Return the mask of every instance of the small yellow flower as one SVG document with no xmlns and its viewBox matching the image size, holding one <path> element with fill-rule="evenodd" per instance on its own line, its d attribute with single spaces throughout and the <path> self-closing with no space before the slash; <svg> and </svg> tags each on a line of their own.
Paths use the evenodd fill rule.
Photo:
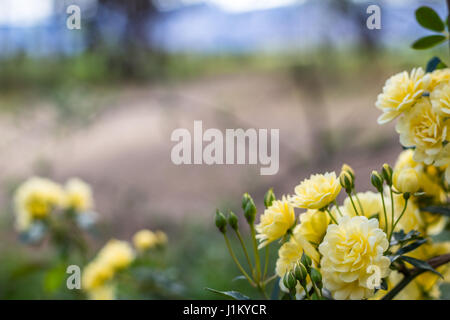
<svg viewBox="0 0 450 320">
<path fill-rule="evenodd" d="M 308 241 L 312 243 L 317 245 L 321 243 L 326 232 L 330 219 L 329 215 L 323 211 L 313 210 L 309 210 L 299 215 L 300 224 L 296 226 L 298 232 Z"/>
<path fill-rule="evenodd" d="M 372 271 L 368 270 L 369 266 L 377 267 L 381 278 L 388 276 L 390 262 L 389 258 L 382 255 L 388 249 L 388 241 L 385 233 L 379 228 L 377 219 L 368 219 L 363 216 L 357 216 L 352 218 L 345 216 L 338 219 L 338 225 L 334 224 L 329 225 L 327 232 L 319 250 L 322 255 L 321 265 L 324 287 L 330 291 L 335 299 L 341 300 L 350 299 L 355 300 L 372 297 L 374 293 L 374 289 L 370 289 L 369 278 L 372 274 Z"/>
<path fill-rule="evenodd" d="M 396 74 L 387 80 L 383 88 L 383 92 L 377 96 L 376 107 L 384 112 L 378 119 L 378 124 L 383 124 L 391 121 L 410 109 L 421 97 L 423 93 L 427 90 L 430 84 L 431 78 L 429 74 L 426 74 L 422 68 L 412 69 L 410 75 L 406 71 Z"/>
<path fill-rule="evenodd" d="M 417 162 L 423 162 L 428 165 L 433 164 L 434 161 L 441 157 L 441 153 L 445 153 L 444 149 L 449 149 L 450 145 L 445 145 L 445 141 L 449 140 L 449 126 L 446 120 L 433 111 L 431 105 L 429 98 L 423 97 L 418 101 L 416 105 L 399 120 L 396 126 L 396 130 L 400 135 L 400 143 L 406 147 L 415 147 L 413 159 Z"/>
<path fill-rule="evenodd" d="M 130 265 L 134 258 L 134 253 L 132 248 L 127 242 L 114 239 L 112 239 L 102 248 L 98 255 L 98 259 L 103 262 L 112 267 L 115 271 L 123 269 Z"/>
<path fill-rule="evenodd" d="M 67 182 L 65 186 L 66 200 L 66 206 L 74 210 L 79 213 L 86 212 L 93 208 L 94 204 L 91 187 L 83 181 L 77 178 L 72 178 Z"/>
<path fill-rule="evenodd" d="M 405 169 L 394 171 L 393 178 L 393 184 L 395 188 L 399 191 L 403 193 L 414 193 L 418 191 L 420 186 L 419 183 L 419 178 L 417 173 L 415 169 L 409 168 L 405 168 Z"/>
<path fill-rule="evenodd" d="M 35 219 L 42 219 L 47 217 L 53 210 L 62 206 L 64 199 L 64 193 L 62 187 L 58 184 L 50 180 L 38 177 L 32 177 L 25 182 L 17 189 L 14 197 L 16 220 L 16 226 L 19 231 L 23 231 L 27 229 Z"/>
<path fill-rule="evenodd" d="M 450 82 L 443 82 L 437 86 L 430 94 L 430 98 L 433 110 L 437 114 L 441 116 L 448 117 L 450 114 Z"/>
<path fill-rule="evenodd" d="M 322 174 L 317 174 L 311 175 L 309 179 L 302 181 L 299 185 L 295 187 L 295 195 L 290 199 L 295 207 L 310 209 L 321 209 L 327 206 L 335 200 L 341 190 L 341 185 L 334 172 L 328 173 Z"/>
<path fill-rule="evenodd" d="M 136 249 L 143 251 L 150 249 L 156 246 L 158 242 L 158 239 L 155 233 L 149 230 L 144 229 L 146 230 L 141 230 L 136 233 L 133 237 L 133 243 Z"/>
<path fill-rule="evenodd" d="M 294 209 L 289 201 L 283 196 L 282 200 L 277 200 L 273 201 L 271 206 L 265 210 L 263 215 L 261 215 L 259 224 L 255 226 L 258 233 L 255 237 L 260 241 L 259 248 L 261 248 L 273 241 L 274 241 L 284 236 L 290 228 L 294 225 L 295 221 L 295 216 Z"/>
</svg>

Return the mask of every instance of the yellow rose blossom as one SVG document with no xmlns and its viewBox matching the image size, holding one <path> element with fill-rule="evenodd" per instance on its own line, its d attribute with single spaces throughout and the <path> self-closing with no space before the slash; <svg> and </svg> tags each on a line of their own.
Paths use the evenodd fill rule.
<svg viewBox="0 0 450 320">
<path fill-rule="evenodd" d="M 65 186 L 66 200 L 66 206 L 80 213 L 85 212 L 93 208 L 94 204 L 91 187 L 83 181 L 77 178 L 72 178 L 67 182 Z"/>
<path fill-rule="evenodd" d="M 104 285 L 96 288 L 88 292 L 88 296 L 90 300 L 114 300 L 115 298 L 115 289 L 114 285 L 110 284 L 106 285 Z"/>
<path fill-rule="evenodd" d="M 433 110 L 437 114 L 441 116 L 448 117 L 450 114 L 450 82 L 443 82 L 436 86 L 436 87 L 430 94 L 430 98 Z"/>
<path fill-rule="evenodd" d="M 446 68 L 442 69 L 437 69 L 433 71 L 430 75 L 431 77 L 431 81 L 429 86 L 428 91 L 433 92 L 437 86 L 441 84 L 450 80 L 450 70 L 449 68 Z"/>
<path fill-rule="evenodd" d="M 143 251 L 147 250 L 156 246 L 158 242 L 158 239 L 154 232 L 144 229 L 146 230 L 141 230 L 136 233 L 133 237 L 133 243 L 136 249 Z"/>
<path fill-rule="evenodd" d="M 85 267 L 82 274 L 82 285 L 83 289 L 89 291 L 102 286 L 108 281 L 112 279 L 114 275 L 114 269 L 111 265 L 100 259 L 95 259 Z"/>
<path fill-rule="evenodd" d="M 338 225 L 334 224 L 329 225 L 327 232 L 319 250 L 322 255 L 321 265 L 324 287 L 330 291 L 335 299 L 342 300 L 348 299 L 357 300 L 366 298 L 370 298 L 374 294 L 374 290 L 369 288 L 369 278 L 372 273 L 368 272 L 368 266 L 374 266 L 379 268 L 381 278 L 388 276 L 390 261 L 388 257 L 382 256 L 388 247 L 388 241 L 384 232 L 379 228 L 377 219 L 368 219 L 363 216 L 359 216 L 353 217 L 345 216 L 338 219 Z"/>
<path fill-rule="evenodd" d="M 259 224 L 255 226 L 258 233 L 255 237 L 260 241 L 259 248 L 261 248 L 273 241 L 274 241 L 284 236 L 290 228 L 294 225 L 295 221 L 295 216 L 294 209 L 289 201 L 283 196 L 282 200 L 277 200 L 273 201 L 271 206 L 265 210 L 263 215 L 261 215 Z"/>
<path fill-rule="evenodd" d="M 423 93 L 427 90 L 431 80 L 430 75 L 425 73 L 422 68 L 412 69 L 410 75 L 406 71 L 396 74 L 387 80 L 383 88 L 383 92 L 377 96 L 376 107 L 384 113 L 378 118 L 378 124 L 383 124 L 391 121 L 402 114 L 402 113 L 411 109 L 416 102 L 420 99 Z"/>
<path fill-rule="evenodd" d="M 98 255 L 98 257 L 101 261 L 105 261 L 106 264 L 110 266 L 115 270 L 119 270 L 125 268 L 130 265 L 134 258 L 134 253 L 132 248 L 127 242 L 114 239 L 112 239 L 102 248 Z"/>
<path fill-rule="evenodd" d="M 321 244 L 322 240 L 325 235 L 330 219 L 329 215 L 323 211 L 313 210 L 309 210 L 299 215 L 300 224 L 296 227 L 298 232 L 308 241 L 316 245 Z"/>
<path fill-rule="evenodd" d="M 48 216 L 52 211 L 53 209 L 63 206 L 64 194 L 62 187 L 58 184 L 48 179 L 37 177 L 32 177 L 25 182 L 16 190 L 14 198 L 16 221 L 16 226 L 19 231 L 27 230 L 31 224 L 36 219 L 42 219 Z"/>
<path fill-rule="evenodd" d="M 363 211 L 365 216 L 369 219 L 376 217 L 379 221 L 380 228 L 383 229 L 385 224 L 384 214 L 382 202 L 381 198 L 379 193 L 375 193 L 371 191 L 357 193 L 358 201 L 357 201 L 356 197 L 353 197 L 355 205 L 359 215 L 361 215 Z M 345 215 L 352 217 L 357 215 L 354 209 L 349 196 L 344 201 L 340 211 Z M 389 202 L 389 199 L 385 198 L 385 202 Z M 389 218 L 387 222 L 390 222 Z"/>
<path fill-rule="evenodd" d="M 309 179 L 302 181 L 299 185 L 295 187 L 295 195 L 290 199 L 295 207 L 310 209 L 321 209 L 325 207 L 335 200 L 341 190 L 340 180 L 336 178 L 335 172 L 328 172 L 324 174 L 317 174 L 311 175 Z"/>
<path fill-rule="evenodd" d="M 411 168 L 405 168 L 405 169 L 394 171 L 393 178 L 393 185 L 397 191 L 404 193 L 414 193 L 418 191 L 420 186 L 419 183 L 419 178 L 417 173 L 415 169 Z"/>
<path fill-rule="evenodd" d="M 433 162 L 442 157 L 441 153 L 445 153 L 444 149 L 450 148 L 450 145 L 443 144 L 449 137 L 448 122 L 433 111 L 429 99 L 423 96 L 416 105 L 399 120 L 396 126 L 396 129 L 400 136 L 400 143 L 406 147 L 415 147 L 413 159 L 417 162 L 423 162 L 428 165 L 433 164 Z"/>
</svg>

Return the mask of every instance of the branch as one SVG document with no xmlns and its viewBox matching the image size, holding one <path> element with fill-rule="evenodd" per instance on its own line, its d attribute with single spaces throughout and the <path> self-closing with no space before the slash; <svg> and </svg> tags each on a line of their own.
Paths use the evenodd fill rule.
<svg viewBox="0 0 450 320">
<path fill-rule="evenodd" d="M 405 276 L 395 287 L 382 298 L 382 300 L 391 300 L 404 288 L 416 277 L 428 270 L 423 269 L 413 268 L 408 270 L 409 275 Z M 450 262 L 450 254 L 447 254 L 438 256 L 432 258 L 427 261 L 428 264 L 435 269 L 449 262 Z"/>
</svg>

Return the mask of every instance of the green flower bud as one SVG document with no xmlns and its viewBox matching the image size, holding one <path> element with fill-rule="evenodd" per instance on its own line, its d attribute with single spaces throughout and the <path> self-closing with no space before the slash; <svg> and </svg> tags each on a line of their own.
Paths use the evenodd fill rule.
<svg viewBox="0 0 450 320">
<path fill-rule="evenodd" d="M 295 278 L 299 281 L 302 286 L 306 285 L 306 281 L 308 273 L 304 265 L 300 262 L 298 262 L 295 266 L 293 270 L 293 271 Z"/>
<path fill-rule="evenodd" d="M 376 170 L 372 171 L 371 178 L 370 177 L 372 185 L 376 188 L 378 192 L 382 192 L 383 190 L 383 178 Z"/>
<path fill-rule="evenodd" d="M 283 278 L 283 283 L 285 287 L 291 291 L 291 290 L 295 290 L 295 289 L 297 282 L 297 281 L 293 273 L 293 272 L 290 271 L 286 273 Z"/>
<path fill-rule="evenodd" d="M 342 171 L 339 177 L 340 182 L 341 186 L 345 189 L 347 193 L 350 193 L 354 186 L 354 182 L 352 177 L 348 171 Z"/>
<path fill-rule="evenodd" d="M 352 178 L 353 182 L 355 179 L 355 175 L 354 171 L 349 165 L 345 164 L 344 163 L 341 169 L 341 172 L 345 172 L 344 171 L 349 173 Z"/>
<path fill-rule="evenodd" d="M 222 212 L 220 212 L 217 208 L 215 218 L 215 223 L 217 227 L 221 233 L 225 233 L 226 231 L 227 220 L 226 219 Z"/>
<path fill-rule="evenodd" d="M 323 286 L 322 281 L 322 276 L 319 270 L 315 269 L 316 268 L 311 268 L 310 273 L 311 280 L 314 282 L 319 289 L 322 289 Z"/>
<path fill-rule="evenodd" d="M 304 266 L 308 272 L 309 273 L 311 265 L 312 265 L 312 261 L 310 257 L 303 252 L 301 259 L 301 262 Z"/>
<path fill-rule="evenodd" d="M 276 200 L 274 193 L 272 188 L 270 188 L 266 193 L 264 199 L 264 203 L 266 208 L 269 208 L 272 204 L 273 201 Z"/>
<path fill-rule="evenodd" d="M 245 210 L 247 203 L 251 198 L 249 194 L 248 193 L 244 193 L 243 197 L 242 198 L 242 209 Z"/>
<path fill-rule="evenodd" d="M 230 210 L 228 218 L 228 222 L 232 229 L 237 230 L 238 230 L 238 219 L 236 215 L 231 211 Z"/>
<path fill-rule="evenodd" d="M 392 182 L 393 170 L 386 162 L 385 164 L 383 164 L 381 173 L 383 177 L 387 184 L 387 185 L 392 186 L 393 180 Z"/>
<path fill-rule="evenodd" d="M 256 207 L 252 198 L 249 198 L 249 199 L 244 210 L 244 215 L 246 219 L 249 224 L 253 224 L 255 220 L 256 212 L 257 212 Z"/>
</svg>

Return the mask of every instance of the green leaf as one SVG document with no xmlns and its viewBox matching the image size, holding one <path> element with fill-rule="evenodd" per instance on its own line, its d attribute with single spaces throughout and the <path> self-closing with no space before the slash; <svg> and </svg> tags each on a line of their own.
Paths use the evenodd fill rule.
<svg viewBox="0 0 450 320">
<path fill-rule="evenodd" d="M 247 278 L 245 276 L 241 275 L 240 276 L 236 276 L 236 277 L 232 279 L 232 282 L 239 280 L 246 280 Z"/>
<path fill-rule="evenodd" d="M 413 240 L 420 239 L 421 239 L 420 234 L 421 233 L 415 230 L 412 230 L 406 234 L 405 235 L 404 230 L 399 230 L 401 231 L 395 232 L 393 234 L 394 239 L 391 242 L 391 246 L 393 245 L 402 244 Z"/>
<path fill-rule="evenodd" d="M 446 37 L 442 35 L 429 35 L 431 36 L 426 36 L 421 38 L 417 40 L 412 44 L 412 48 L 418 50 L 427 49 L 437 45 L 441 43 L 446 40 Z"/>
<path fill-rule="evenodd" d="M 400 259 L 411 264 L 412 265 L 418 268 L 418 269 L 430 271 L 443 278 L 443 276 L 425 261 L 417 259 L 407 256 L 401 256 Z"/>
<path fill-rule="evenodd" d="M 391 256 L 391 262 L 395 261 L 397 259 L 404 254 L 414 250 L 423 244 L 427 242 L 427 239 L 420 239 L 403 247 L 398 250 L 395 254 Z"/>
<path fill-rule="evenodd" d="M 428 62 L 426 68 L 426 72 L 429 73 L 430 73 L 437 69 L 440 63 L 442 63 L 441 59 L 435 56 L 436 57 L 431 58 Z"/>
<path fill-rule="evenodd" d="M 239 292 L 235 291 L 220 291 L 210 288 L 204 288 L 207 290 L 211 292 L 216 293 L 229 298 L 236 300 L 250 300 L 250 298 L 246 296 Z"/>
<path fill-rule="evenodd" d="M 421 209 L 421 211 L 444 215 L 446 216 L 450 216 L 450 208 L 446 207 L 438 206 L 429 206 Z"/>
<path fill-rule="evenodd" d="M 436 12 L 431 8 L 426 6 L 421 6 L 423 7 L 418 8 L 415 13 L 417 22 L 423 27 L 434 31 L 440 32 L 444 31 L 445 27 L 444 23 Z"/>
</svg>

